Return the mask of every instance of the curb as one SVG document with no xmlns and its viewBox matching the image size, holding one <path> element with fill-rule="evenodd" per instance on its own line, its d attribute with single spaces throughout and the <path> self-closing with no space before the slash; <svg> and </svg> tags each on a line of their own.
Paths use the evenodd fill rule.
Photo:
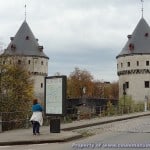
<svg viewBox="0 0 150 150">
<path fill-rule="evenodd" d="M 79 134 L 77 135 L 76 135 L 72 137 L 61 139 L 46 140 L 41 140 L 43 139 L 39 140 L 30 140 L 18 141 L 4 142 L 0 142 L 0 146 L 4 146 L 17 145 L 23 145 L 36 144 L 51 143 L 63 142 L 67 142 L 78 139 L 84 137 L 80 134 Z"/>
<path fill-rule="evenodd" d="M 146 114 L 144 114 L 132 116 L 121 118 L 112 119 L 105 121 L 101 121 L 93 123 L 85 124 L 77 126 L 71 127 L 67 127 L 61 130 L 66 131 L 71 131 L 72 130 L 84 128 L 92 126 L 100 125 L 114 122 L 125 120 L 127 120 L 140 117 L 146 116 L 150 115 L 150 113 Z"/>
<path fill-rule="evenodd" d="M 0 142 L 0 146 L 16 145 L 20 145 L 35 144 L 49 143 L 66 142 L 74 140 L 81 138 L 83 138 L 83 135 L 82 135 L 78 133 L 77 134 L 69 137 L 57 139 L 40 139 L 28 140 L 16 141 Z M 65 127 L 60 130 L 64 131 L 69 131 L 77 129 L 80 129 L 92 126 L 100 125 L 110 123 L 119 121 L 132 119 L 134 118 L 138 118 L 144 116 L 149 116 L 150 114 L 150 113 L 146 113 L 144 114 L 137 114 L 130 116 L 118 116 L 118 118 L 114 119 L 112 119 L 101 121 L 91 123 L 87 124 L 88 123 L 84 124 L 83 124 L 76 126 L 69 127 Z"/>
</svg>

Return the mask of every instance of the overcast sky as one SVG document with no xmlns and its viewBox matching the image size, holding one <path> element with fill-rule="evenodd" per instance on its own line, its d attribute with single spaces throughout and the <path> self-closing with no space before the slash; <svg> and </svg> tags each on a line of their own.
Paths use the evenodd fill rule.
<svg viewBox="0 0 150 150">
<path fill-rule="evenodd" d="M 124 46 L 127 41 L 127 35 L 132 33 L 137 24 L 141 17 L 141 0 L 0 0 L 0 44 L 1 48 L 6 48 L 10 41 L 10 37 L 14 36 L 20 27 L 25 18 L 25 11 L 24 6 L 26 2 L 27 8 L 27 22 L 35 36 L 35 37 L 39 39 L 39 44 L 44 46 L 44 51 L 49 57 L 49 76 L 54 75 L 57 71 L 61 74 L 68 75 L 73 72 L 75 67 L 89 71 L 95 80 L 111 81 L 118 81 L 116 63 L 116 57 Z M 144 5 L 144 17 L 150 25 L 150 1 L 145 0 Z"/>
</svg>

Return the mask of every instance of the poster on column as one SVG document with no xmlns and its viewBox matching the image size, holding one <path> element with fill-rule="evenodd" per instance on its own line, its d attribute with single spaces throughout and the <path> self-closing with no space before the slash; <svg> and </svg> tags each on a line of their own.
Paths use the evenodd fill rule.
<svg viewBox="0 0 150 150">
<path fill-rule="evenodd" d="M 63 115 L 65 112 L 66 95 L 66 76 L 52 76 L 48 77 L 45 77 L 45 114 L 48 115 Z"/>
</svg>

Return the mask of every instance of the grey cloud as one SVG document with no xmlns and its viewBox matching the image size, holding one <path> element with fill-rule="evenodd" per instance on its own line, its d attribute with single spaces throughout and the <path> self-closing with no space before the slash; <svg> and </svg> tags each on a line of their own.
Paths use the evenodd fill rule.
<svg viewBox="0 0 150 150">
<path fill-rule="evenodd" d="M 127 40 L 127 35 L 132 33 L 135 27 L 141 16 L 141 4 L 140 0 L 72 0 L 32 0 L 26 1 L 27 7 L 27 21 L 31 28 L 35 36 L 39 39 L 39 43 L 44 46 L 45 53 L 50 57 L 49 64 L 49 74 L 51 75 L 57 72 L 61 72 L 64 74 L 68 74 L 73 71 L 74 67 L 80 67 L 88 70 L 97 78 L 103 78 L 109 80 L 117 79 L 116 70 L 116 61 L 115 57 L 120 52 Z M 0 38 L 4 45 L 8 45 L 10 41 L 9 38 L 15 35 L 24 20 L 24 1 L 16 0 L 6 0 L 4 1 L 0 1 L 0 13 L 1 23 L 0 34 L 1 32 Z M 144 16 L 149 24 L 150 22 L 149 9 L 150 5 L 150 1 L 144 1 Z"/>
</svg>

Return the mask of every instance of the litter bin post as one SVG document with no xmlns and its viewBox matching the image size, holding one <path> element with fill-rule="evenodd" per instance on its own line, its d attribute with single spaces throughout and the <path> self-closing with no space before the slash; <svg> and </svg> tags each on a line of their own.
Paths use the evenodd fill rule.
<svg viewBox="0 0 150 150">
<path fill-rule="evenodd" d="M 60 118 L 54 118 L 50 119 L 50 132 L 53 133 L 60 133 Z"/>
</svg>

